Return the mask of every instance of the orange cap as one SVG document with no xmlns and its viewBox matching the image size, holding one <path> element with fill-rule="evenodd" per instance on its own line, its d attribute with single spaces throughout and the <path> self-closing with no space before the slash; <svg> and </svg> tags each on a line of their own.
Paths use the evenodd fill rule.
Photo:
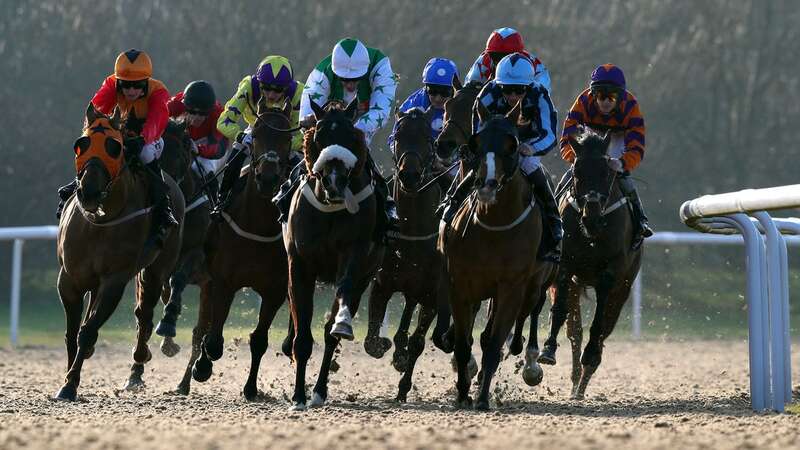
<svg viewBox="0 0 800 450">
<path fill-rule="evenodd" d="M 114 73 L 117 79 L 128 81 L 135 81 L 147 79 L 152 76 L 152 63 L 150 58 L 145 52 L 134 49 L 131 49 L 120 54 L 116 59 Z"/>
</svg>

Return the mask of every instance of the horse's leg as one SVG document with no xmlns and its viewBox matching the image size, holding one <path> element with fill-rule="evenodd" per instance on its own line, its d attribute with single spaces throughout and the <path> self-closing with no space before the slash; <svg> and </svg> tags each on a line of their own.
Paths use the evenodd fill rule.
<svg viewBox="0 0 800 450">
<path fill-rule="evenodd" d="M 285 299 L 286 285 L 285 278 L 272 283 L 264 288 L 260 288 L 256 290 L 261 297 L 261 305 L 257 327 L 250 334 L 250 338 L 249 342 L 251 354 L 251 365 L 247 380 L 243 388 L 243 395 L 248 400 L 254 400 L 258 393 L 257 384 L 257 378 L 261 360 L 268 347 L 268 339 L 269 329 L 276 314 Z"/>
<path fill-rule="evenodd" d="M 556 295 L 551 310 L 551 322 L 550 333 L 538 358 L 538 363 L 552 365 L 556 364 L 557 337 L 567 317 L 567 304 L 568 286 L 571 282 L 571 275 L 562 272 L 558 274 L 557 282 Z"/>
<path fill-rule="evenodd" d="M 530 313 L 529 340 L 526 350 L 524 360 L 524 364 L 522 372 L 522 376 L 525 383 L 530 386 L 536 386 L 541 383 L 543 376 L 543 370 L 537 360 L 539 355 L 538 334 L 538 321 L 540 314 L 547 299 L 547 294 L 548 286 L 542 286 L 539 290 L 539 297 Z"/>
<path fill-rule="evenodd" d="M 202 339 L 210 327 L 211 321 L 211 308 L 209 292 L 209 287 L 210 281 L 206 281 L 200 285 L 200 299 L 198 307 L 198 318 L 195 326 L 192 332 L 192 341 L 191 354 L 186 368 L 183 377 L 178 386 L 176 392 L 183 395 L 188 395 L 190 391 L 190 386 L 193 373 L 193 367 L 201 352 L 201 347 Z M 201 377 L 203 382 L 210 377 L 212 370 L 210 364 L 207 368 L 208 372 L 206 377 Z"/>
<path fill-rule="evenodd" d="M 598 292 L 598 310 L 595 315 L 595 320 L 599 320 L 600 324 L 600 328 L 597 345 L 591 349 L 595 354 L 588 354 L 586 349 L 581 361 L 583 364 L 583 370 L 578 385 L 574 388 L 573 397 L 577 399 L 584 399 L 586 387 L 601 362 L 604 343 L 605 339 L 611 334 L 617 322 L 622 309 L 628 297 L 633 279 L 627 280 L 627 279 L 617 283 L 611 290 L 607 291 L 603 310 L 599 312 L 600 306 L 599 300 L 600 294 Z M 593 320 L 592 329 L 596 326 Z M 587 343 L 587 349 L 589 349 L 589 343 Z"/>
<path fill-rule="evenodd" d="M 456 403 L 459 408 L 472 407 L 472 400 L 469 395 L 470 381 L 472 377 L 468 370 L 468 365 L 469 361 L 472 357 L 471 350 L 471 336 L 473 325 L 473 309 L 471 304 L 466 303 L 466 300 L 459 296 L 455 290 L 451 289 L 451 299 L 450 299 L 454 330 L 453 334 L 454 338 L 454 354 L 457 366 L 457 398 Z"/>
<path fill-rule="evenodd" d="M 196 361 L 193 368 L 193 378 L 199 382 L 207 381 L 213 370 L 213 361 L 219 360 L 223 353 L 223 329 L 229 313 L 236 290 L 224 284 L 219 278 L 212 279 L 209 283 L 209 292 L 211 311 L 211 321 L 207 332 L 202 338 L 199 357 Z"/>
<path fill-rule="evenodd" d="M 405 302 L 400 322 L 396 333 L 393 340 L 395 347 L 392 360 L 392 366 L 399 372 L 403 373 L 408 362 L 409 354 L 408 346 L 409 338 L 408 332 L 417 304 L 416 300 L 404 295 Z"/>
<path fill-rule="evenodd" d="M 355 242 L 352 247 L 340 253 L 337 259 L 336 294 L 336 300 L 340 303 L 330 332 L 335 338 L 350 340 L 354 339 L 352 324 L 352 319 L 360 297 L 355 295 L 356 269 L 365 265 L 360 262 L 369 254 L 371 242 L 367 241 Z M 366 288 L 365 285 L 360 291 Z"/>
<path fill-rule="evenodd" d="M 433 333 L 432 339 L 435 346 L 446 353 L 453 352 L 453 342 L 451 338 L 448 342 L 445 338 L 447 332 L 450 326 L 450 319 L 451 315 L 448 296 L 449 287 L 444 267 L 442 267 L 438 281 L 436 301 L 437 312 L 436 323 Z"/>
<path fill-rule="evenodd" d="M 141 377 L 144 372 L 144 365 L 151 360 L 152 356 L 148 346 L 148 342 L 153 330 L 153 312 L 162 292 L 163 282 L 153 268 L 147 267 L 136 276 L 136 292 L 137 300 L 134 312 L 137 323 L 137 342 L 133 354 L 134 361 L 131 367 L 131 373 L 124 389 L 129 390 L 135 390 L 144 387 L 144 382 Z"/>
<path fill-rule="evenodd" d="M 281 348 L 284 355 L 291 359 L 293 358 L 292 351 L 293 344 L 295 336 L 294 323 L 290 313 L 288 319 L 287 333 L 282 343 Z"/>
<path fill-rule="evenodd" d="M 57 285 L 59 295 L 65 314 L 66 321 L 65 342 L 67 353 L 67 370 L 69 370 L 76 356 L 78 345 L 77 341 L 78 331 L 80 326 L 83 307 L 83 301 L 85 293 L 81 291 L 67 273 L 61 268 L 59 273 Z"/>
<path fill-rule="evenodd" d="M 434 305 L 435 298 L 427 298 L 419 302 L 420 306 L 420 311 L 418 316 L 416 329 L 408 341 L 408 358 L 404 368 L 404 372 L 399 384 L 396 400 L 400 402 L 406 402 L 408 393 L 412 386 L 412 378 L 415 365 L 417 360 L 424 350 L 426 334 L 436 315 L 436 309 Z"/>
<path fill-rule="evenodd" d="M 570 283 L 569 286 L 567 303 L 568 304 L 567 328 L 566 332 L 571 344 L 572 363 L 571 376 L 574 391 L 579 381 L 581 374 L 581 349 L 583 337 L 583 332 L 581 306 L 581 287 L 574 283 Z"/>
<path fill-rule="evenodd" d="M 317 379 L 313 389 L 313 394 L 310 406 L 315 407 L 324 405 L 328 396 L 328 383 L 331 365 L 335 351 L 341 340 L 340 338 L 331 333 L 331 331 L 334 325 L 334 321 L 340 307 L 338 299 L 333 300 L 328 320 L 326 321 L 323 329 L 324 343 L 324 351 Z"/>
<path fill-rule="evenodd" d="M 609 293 L 614 281 L 612 274 L 606 271 L 600 274 L 598 282 L 595 287 L 596 297 L 596 310 L 590 328 L 590 335 L 581 357 L 582 372 L 578 386 L 574 387 L 572 394 L 572 399 L 583 400 L 585 388 L 601 361 L 602 353 L 602 348 L 603 322 L 609 298 Z"/>
<path fill-rule="evenodd" d="M 98 332 L 100 328 L 108 319 L 116 308 L 122 296 L 128 280 L 127 273 L 104 278 L 93 292 L 93 302 L 94 307 L 78 331 L 76 354 L 66 375 L 65 382 L 56 395 L 55 399 L 68 400 L 75 400 L 77 396 L 77 390 L 80 383 L 80 374 L 83 362 L 93 349 L 98 337 Z"/>
<path fill-rule="evenodd" d="M 485 344 L 485 349 L 482 356 L 481 371 L 484 375 L 480 381 L 480 389 L 476 409 L 488 410 L 490 408 L 489 401 L 491 381 L 499 365 L 502 355 L 502 348 L 519 314 L 520 309 L 524 301 L 524 283 L 518 283 L 514 285 L 500 285 L 493 301 L 494 305 L 492 309 L 491 329 Z"/>
<path fill-rule="evenodd" d="M 295 387 L 292 399 L 293 403 L 292 410 L 306 410 L 305 376 L 308 360 L 311 356 L 313 345 L 313 338 L 311 332 L 311 324 L 313 316 L 313 297 L 316 277 L 310 270 L 305 262 L 300 261 L 300 256 L 289 254 L 289 279 L 290 307 L 295 333 L 292 352 L 295 365 Z"/>
<path fill-rule="evenodd" d="M 369 317 L 368 330 L 364 343 L 365 352 L 375 358 L 381 358 L 392 345 L 392 341 L 379 335 L 389 300 L 392 294 L 391 288 L 376 278 L 371 285 L 368 303 L 368 313 Z"/>
<path fill-rule="evenodd" d="M 184 255 L 179 262 L 178 268 L 169 279 L 169 283 L 170 293 L 168 302 L 164 305 L 164 316 L 158 324 L 156 328 L 156 334 L 166 338 L 172 338 L 176 336 L 176 330 L 177 320 L 180 315 L 182 307 L 182 294 L 190 280 L 191 276 L 198 266 L 204 255 L 201 249 L 196 249 Z M 164 353 L 168 356 L 174 356 L 174 354 Z M 164 351 L 164 345 L 162 345 L 162 351 Z"/>
</svg>

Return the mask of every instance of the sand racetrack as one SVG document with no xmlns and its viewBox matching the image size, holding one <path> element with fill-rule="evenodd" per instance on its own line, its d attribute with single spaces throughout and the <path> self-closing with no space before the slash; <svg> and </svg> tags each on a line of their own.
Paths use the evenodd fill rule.
<svg viewBox="0 0 800 450">
<path fill-rule="evenodd" d="M 455 377 L 449 366 L 449 358 L 429 346 L 421 358 L 408 404 L 393 403 L 399 376 L 389 365 L 390 352 L 380 361 L 366 356 L 360 343 L 345 343 L 339 359 L 342 368 L 331 379 L 329 405 L 302 413 L 288 412 L 288 399 L 291 395 L 293 370 L 285 356 L 276 356 L 277 346 L 274 340 L 263 361 L 259 386 L 265 393 L 259 402 L 246 402 L 239 394 L 249 363 L 249 347 L 228 344 L 224 358 L 215 364 L 213 377 L 205 384 L 195 383 L 188 398 L 168 393 L 177 383 L 188 356 L 185 350 L 172 359 L 165 358 L 153 344 L 154 357 L 145 371 L 146 389 L 138 393 L 117 392 L 128 374 L 131 348 L 115 345 L 98 347 L 95 356 L 84 365 L 79 402 L 65 403 L 50 400 L 64 377 L 65 349 L 0 350 L 0 448 L 173 448 L 177 449 L 258 448 L 495 448 L 544 447 L 561 450 L 569 448 L 800 448 L 800 416 L 793 414 L 754 414 L 749 407 L 746 342 L 710 341 L 675 343 L 611 341 L 607 346 L 603 362 L 583 402 L 569 400 L 568 345 L 561 345 L 559 365 L 546 368 L 544 383 L 535 389 L 525 386 L 516 370 L 516 356 L 503 361 L 496 379 L 494 410 L 487 413 L 453 408 Z M 309 383 L 315 378 L 322 351 L 316 346 L 309 368 Z M 794 351 L 793 368 L 798 368 L 800 352 Z"/>
</svg>

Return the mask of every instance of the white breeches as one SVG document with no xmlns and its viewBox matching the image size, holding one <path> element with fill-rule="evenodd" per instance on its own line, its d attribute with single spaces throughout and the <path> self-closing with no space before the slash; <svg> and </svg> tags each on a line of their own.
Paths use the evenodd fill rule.
<svg viewBox="0 0 800 450">
<path fill-rule="evenodd" d="M 164 147 L 163 139 L 159 137 L 159 139 L 149 144 L 145 144 L 140 151 L 139 156 L 140 161 L 144 164 L 148 164 L 155 160 L 160 158 L 162 152 Z"/>
</svg>

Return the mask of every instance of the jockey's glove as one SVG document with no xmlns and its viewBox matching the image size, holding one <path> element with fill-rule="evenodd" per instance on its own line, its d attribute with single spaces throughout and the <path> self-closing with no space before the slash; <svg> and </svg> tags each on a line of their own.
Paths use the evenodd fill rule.
<svg viewBox="0 0 800 450">
<path fill-rule="evenodd" d="M 621 159 L 615 158 L 609 158 L 608 161 L 608 167 L 613 170 L 620 173 L 624 171 L 624 165 Z"/>
</svg>

